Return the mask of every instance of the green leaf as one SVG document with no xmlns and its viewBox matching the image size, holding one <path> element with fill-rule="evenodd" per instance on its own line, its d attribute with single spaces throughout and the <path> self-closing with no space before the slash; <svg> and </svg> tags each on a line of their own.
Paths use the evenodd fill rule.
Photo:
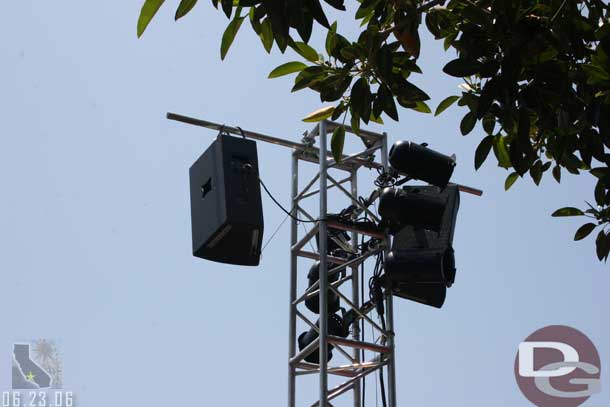
<svg viewBox="0 0 610 407">
<path fill-rule="evenodd" d="M 360 131 L 360 118 L 356 115 L 352 114 L 351 118 L 350 119 L 350 124 L 355 134 L 359 135 Z"/>
<path fill-rule="evenodd" d="M 503 168 L 510 168 L 511 166 L 510 156 L 507 149 L 506 145 L 505 138 L 498 134 L 494 139 L 494 152 L 498 161 L 499 166 Z"/>
<path fill-rule="evenodd" d="M 295 84 L 291 91 L 294 92 L 303 89 L 321 81 L 326 75 L 326 71 L 324 67 L 318 66 L 310 66 L 299 73 L 295 79 Z"/>
<path fill-rule="evenodd" d="M 331 117 L 333 112 L 335 108 L 334 106 L 328 106 L 317 110 L 309 114 L 304 118 L 301 120 L 304 122 L 318 122 L 328 118 Z"/>
<path fill-rule="evenodd" d="M 530 169 L 530 174 L 534 182 L 537 186 L 539 185 L 542 177 L 543 172 L 542 171 L 542 164 L 540 160 L 537 160 L 534 164 Z"/>
<path fill-rule="evenodd" d="M 198 0 L 181 0 L 181 1 L 175 15 L 175 20 L 177 20 L 183 17 L 191 11 L 196 4 Z"/>
<path fill-rule="evenodd" d="M 328 55 L 331 56 L 335 45 L 335 41 L 337 26 L 337 21 L 333 22 L 329 30 L 328 31 L 325 42 L 325 47 Z"/>
<path fill-rule="evenodd" d="M 610 75 L 605 69 L 600 66 L 592 64 L 589 64 L 581 66 L 589 78 L 589 84 L 596 84 L 605 82 L 610 81 Z"/>
<path fill-rule="evenodd" d="M 574 238 L 575 242 L 583 239 L 587 237 L 596 227 L 597 226 L 593 223 L 589 223 L 582 225 L 576 232 Z"/>
<path fill-rule="evenodd" d="M 277 67 L 269 73 L 268 78 L 270 79 L 279 77 L 293 73 L 301 71 L 307 67 L 303 62 L 289 62 L 281 65 Z"/>
<path fill-rule="evenodd" d="M 449 96 L 439 103 L 439 104 L 435 112 L 435 116 L 439 115 L 448 108 L 456 102 L 461 97 L 457 96 Z"/>
<path fill-rule="evenodd" d="M 336 128 L 333 132 L 331 140 L 331 151 L 334 158 L 337 163 L 341 161 L 343 153 L 344 144 L 345 138 L 345 128 L 342 126 Z"/>
<path fill-rule="evenodd" d="M 572 207 L 565 207 L 555 211 L 552 215 L 554 217 L 560 217 L 577 216 L 581 216 L 585 214 L 580 210 L 580 209 Z"/>
<path fill-rule="evenodd" d="M 238 8 L 234 18 L 228 25 L 223 35 L 221 42 L 221 58 L 223 61 L 225 57 L 234 40 L 235 37 L 241 26 L 243 22 L 244 18 L 240 16 L 241 8 Z"/>
<path fill-rule="evenodd" d="M 337 120 L 347 109 L 347 107 L 344 101 L 341 101 L 335 108 L 331 116 L 331 120 Z"/>
<path fill-rule="evenodd" d="M 416 101 L 416 106 L 411 109 L 417 111 L 419 112 L 428 114 L 432 112 L 430 108 L 425 102 L 419 101 L 417 103 Z"/>
<path fill-rule="evenodd" d="M 137 25 L 137 34 L 138 38 L 141 37 L 144 32 L 152 19 L 161 7 L 165 0 L 146 0 L 141 9 Z"/>
<path fill-rule="evenodd" d="M 269 19 L 265 19 L 260 26 L 260 32 L 259 36 L 263 44 L 264 48 L 267 53 L 270 53 L 273 45 L 274 40 L 272 28 L 271 23 Z"/>
<path fill-rule="evenodd" d="M 491 114 L 487 114 L 483 117 L 482 122 L 483 128 L 486 133 L 490 135 L 492 135 L 493 134 L 495 129 L 496 121 L 495 117 Z"/>
<path fill-rule="evenodd" d="M 609 252 L 610 248 L 608 244 L 608 238 L 605 233 L 604 230 L 601 230 L 598 235 L 596 239 L 596 252 L 597 256 L 600 261 L 606 259 L 607 259 Z"/>
<path fill-rule="evenodd" d="M 558 184 L 559 183 L 561 182 L 561 167 L 557 166 L 555 166 L 552 171 L 552 174 Z"/>
<path fill-rule="evenodd" d="M 380 124 L 382 124 L 383 126 L 384 122 L 383 119 L 380 117 L 376 117 L 371 111 L 370 120 L 371 121 L 375 123 Z"/>
<path fill-rule="evenodd" d="M 314 63 L 319 61 L 319 57 L 317 51 L 313 48 L 307 44 L 303 42 L 295 42 L 293 49 L 301 56 L 309 61 Z"/>
<path fill-rule="evenodd" d="M 369 121 L 371 106 L 371 94 L 369 84 L 366 78 L 360 77 L 354 84 L 351 91 L 350 98 L 350 102 L 353 112 L 357 114 L 365 123 Z"/>
<path fill-rule="evenodd" d="M 596 177 L 600 179 L 605 178 L 609 173 L 609 168 L 599 167 L 598 167 L 590 170 L 590 173 Z"/>
<path fill-rule="evenodd" d="M 458 58 L 446 64 L 443 70 L 448 75 L 461 78 L 471 76 L 479 72 L 482 66 L 480 62 L 475 61 L 471 61 Z"/>
<path fill-rule="evenodd" d="M 494 136 L 489 135 L 483 139 L 477 148 L 475 154 L 475 169 L 479 169 L 484 162 L 488 156 L 491 149 L 493 145 L 494 140 Z"/>
<path fill-rule="evenodd" d="M 377 97 L 381 99 L 381 102 L 383 106 L 383 111 L 391 118 L 396 121 L 399 119 L 396 105 L 394 101 L 394 97 L 390 91 L 386 86 L 382 85 L 379 88 Z"/>
<path fill-rule="evenodd" d="M 472 112 L 468 112 L 463 118 L 460 124 L 460 128 L 462 135 L 466 135 L 470 133 L 474 128 L 476 124 L 476 115 Z"/>
<path fill-rule="evenodd" d="M 508 191 L 516 181 L 518 179 L 519 175 L 515 172 L 511 173 L 505 180 L 505 190 Z"/>
</svg>

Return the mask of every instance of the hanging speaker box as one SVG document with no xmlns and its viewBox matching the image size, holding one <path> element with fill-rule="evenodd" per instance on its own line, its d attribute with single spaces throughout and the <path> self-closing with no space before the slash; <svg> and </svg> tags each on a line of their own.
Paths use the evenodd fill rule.
<svg viewBox="0 0 610 407">
<path fill-rule="evenodd" d="M 193 255 L 208 260 L 230 264 L 255 266 L 259 264 L 262 238 L 264 226 L 258 170 L 257 150 L 255 141 L 220 134 L 212 144 L 190 168 L 190 188 Z"/>
</svg>

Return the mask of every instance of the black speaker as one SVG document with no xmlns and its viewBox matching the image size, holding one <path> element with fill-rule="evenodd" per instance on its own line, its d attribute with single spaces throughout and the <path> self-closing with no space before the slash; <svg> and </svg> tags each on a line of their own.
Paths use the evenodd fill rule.
<svg viewBox="0 0 610 407">
<path fill-rule="evenodd" d="M 258 170 L 257 149 L 254 141 L 222 134 L 221 134 L 190 168 L 191 215 L 193 255 L 201 258 L 223 263 L 254 266 L 259 264 L 262 238 L 264 226 Z"/>
</svg>

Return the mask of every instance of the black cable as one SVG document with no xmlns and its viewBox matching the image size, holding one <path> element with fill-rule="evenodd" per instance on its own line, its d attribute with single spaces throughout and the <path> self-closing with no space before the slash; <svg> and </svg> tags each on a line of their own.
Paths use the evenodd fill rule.
<svg viewBox="0 0 610 407">
<path fill-rule="evenodd" d="M 360 303 L 363 304 L 364 302 L 364 276 L 365 270 L 364 265 L 365 261 L 361 261 L 361 274 L 360 281 L 361 299 Z M 362 407 L 365 407 L 366 395 L 366 377 L 363 377 L 362 382 L 362 397 L 361 401 Z M 365 339 L 365 323 L 364 318 L 361 321 L 361 335 L 363 342 Z M 361 351 L 361 361 L 365 361 L 365 351 L 363 348 Z M 364 235 L 362 235 L 361 240 L 361 246 L 365 245 L 364 244 Z M 368 215 L 365 211 L 365 219 L 367 219 Z M 363 251 L 363 248 L 359 249 Z"/>
<path fill-rule="evenodd" d="M 293 219 L 297 221 L 297 222 L 310 223 L 315 223 L 319 221 L 317 220 L 306 220 L 300 219 L 295 216 L 290 212 L 283 207 L 275 198 L 268 189 L 260 177 L 258 177 L 260 183 L 265 191 L 274 203 L 285 213 Z"/>
<path fill-rule="evenodd" d="M 259 175 L 257 178 L 265 191 L 275 204 L 285 213 L 293 219 L 298 222 L 309 223 L 315 223 L 319 220 L 306 220 L 300 219 L 295 216 L 290 212 L 285 209 L 275 198 L 268 189 L 260 177 Z M 240 131 L 242 138 L 246 139 L 245 133 L 241 127 L 237 126 L 236 128 Z M 246 164 L 242 167 L 245 169 L 252 169 L 251 164 Z M 224 129 L 225 125 L 223 124 L 220 129 L 220 134 L 226 133 Z"/>
<path fill-rule="evenodd" d="M 380 374 L 379 376 L 380 382 L 381 391 L 382 405 L 383 407 L 387 407 L 387 404 L 385 392 L 385 388 L 383 372 L 383 367 L 379 370 Z"/>
</svg>

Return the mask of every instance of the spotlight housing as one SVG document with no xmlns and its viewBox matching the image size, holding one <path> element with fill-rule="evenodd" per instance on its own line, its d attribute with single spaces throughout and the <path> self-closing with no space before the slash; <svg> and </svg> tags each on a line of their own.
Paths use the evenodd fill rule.
<svg viewBox="0 0 610 407">
<path fill-rule="evenodd" d="M 330 314 L 328 317 L 328 331 L 329 335 L 337 336 L 345 338 L 349 335 L 349 325 L 345 324 L 343 318 L 336 314 Z M 302 351 L 307 346 L 318 339 L 319 335 L 314 329 L 310 329 L 310 330 L 301 334 L 298 338 L 298 342 L 299 350 Z M 319 349 L 316 350 L 304 358 L 304 360 L 310 363 L 318 364 L 320 359 Z M 327 360 L 332 360 L 332 351 L 334 347 L 329 343 L 327 348 L 328 352 Z M 319 327 L 319 321 L 315 323 Z"/>
<path fill-rule="evenodd" d="M 445 187 L 448 183 L 456 166 L 455 159 L 428 148 L 426 146 L 407 141 L 398 141 L 391 148 L 389 154 L 389 162 L 392 167 L 400 173 L 426 182 L 439 187 Z"/>
<path fill-rule="evenodd" d="M 328 302 L 328 313 L 334 313 L 340 310 L 340 297 L 334 292 L 329 289 L 327 294 Z M 308 274 L 309 288 L 319 280 L 319 262 L 315 262 L 310 269 Z M 315 314 L 319 314 L 319 295 L 315 295 L 305 300 L 305 304 L 308 309 Z M 332 283 L 338 280 L 340 276 L 340 272 L 328 277 L 328 282 Z"/>
<path fill-rule="evenodd" d="M 404 187 L 403 191 L 407 196 L 417 190 L 418 194 L 434 196 L 444 202 L 444 207 L 437 231 L 430 228 L 422 227 L 422 222 L 412 222 L 416 224 L 401 224 L 401 229 L 394 236 L 391 252 L 387 256 L 385 264 L 385 273 L 386 283 L 394 295 L 439 308 L 444 304 L 446 293 L 446 288 L 451 286 L 455 280 L 456 270 L 454 253 L 452 245 L 457 214 L 459 207 L 459 191 L 457 185 L 450 185 L 442 190 L 433 186 Z M 408 216 L 418 218 L 419 212 L 415 211 Z"/>
<path fill-rule="evenodd" d="M 422 228 L 436 231 L 440 231 L 443 216 L 446 204 L 446 200 L 438 193 L 431 193 L 428 189 L 416 187 L 406 187 L 409 189 L 389 188 L 385 188 L 382 192 L 379 199 L 378 211 L 383 221 L 383 226 L 388 227 L 391 234 L 395 234 L 405 225 L 411 225 L 417 228 Z"/>
</svg>

